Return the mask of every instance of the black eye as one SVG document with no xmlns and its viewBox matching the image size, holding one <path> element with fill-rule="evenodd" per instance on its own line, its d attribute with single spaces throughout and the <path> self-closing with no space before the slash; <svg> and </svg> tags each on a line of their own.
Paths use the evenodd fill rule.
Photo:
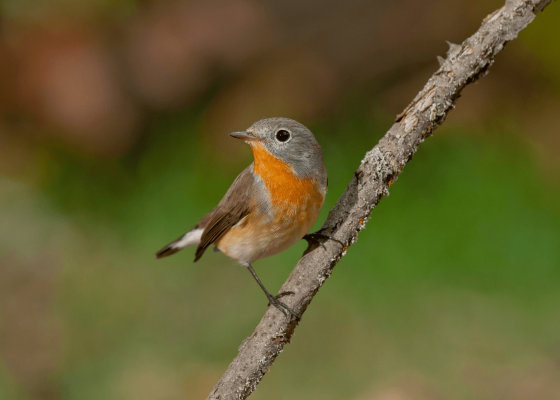
<svg viewBox="0 0 560 400">
<path fill-rule="evenodd" d="M 279 130 L 276 134 L 276 139 L 280 142 L 285 142 L 290 139 L 291 135 L 289 134 L 291 133 L 286 130 Z"/>
</svg>

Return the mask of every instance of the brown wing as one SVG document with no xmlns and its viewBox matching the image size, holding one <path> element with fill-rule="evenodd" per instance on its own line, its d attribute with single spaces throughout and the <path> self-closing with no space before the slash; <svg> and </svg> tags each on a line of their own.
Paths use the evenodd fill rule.
<svg viewBox="0 0 560 400">
<path fill-rule="evenodd" d="M 207 223 L 202 235 L 200 243 L 197 248 L 195 256 L 195 262 L 201 257 L 208 246 L 222 237 L 226 232 L 243 218 L 248 215 L 250 211 L 249 206 L 250 195 L 254 179 L 250 165 L 236 179 L 224 197 L 213 211 L 210 221 Z"/>
</svg>

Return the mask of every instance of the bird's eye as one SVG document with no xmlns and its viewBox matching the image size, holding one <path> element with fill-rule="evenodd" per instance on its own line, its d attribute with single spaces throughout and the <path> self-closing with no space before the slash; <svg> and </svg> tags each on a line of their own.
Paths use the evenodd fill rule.
<svg viewBox="0 0 560 400">
<path fill-rule="evenodd" d="M 289 140 L 291 136 L 290 134 L 291 133 L 286 130 L 283 130 L 283 129 L 276 132 L 276 139 L 280 142 L 285 142 Z"/>
</svg>

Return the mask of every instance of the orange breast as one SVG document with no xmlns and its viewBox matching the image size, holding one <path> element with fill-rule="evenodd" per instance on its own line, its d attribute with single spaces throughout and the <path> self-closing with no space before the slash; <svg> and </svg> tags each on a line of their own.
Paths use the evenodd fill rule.
<svg viewBox="0 0 560 400">
<path fill-rule="evenodd" d="M 306 213 L 312 212 L 311 209 L 315 208 L 320 210 L 324 199 L 324 195 L 320 192 L 314 179 L 310 178 L 300 178 L 295 175 L 291 166 L 283 161 L 277 158 L 267 151 L 264 146 L 258 143 L 255 143 L 251 145 L 254 156 L 254 172 L 260 176 L 269 192 L 273 206 L 276 210 L 296 216 L 296 219 L 307 219 Z"/>
</svg>

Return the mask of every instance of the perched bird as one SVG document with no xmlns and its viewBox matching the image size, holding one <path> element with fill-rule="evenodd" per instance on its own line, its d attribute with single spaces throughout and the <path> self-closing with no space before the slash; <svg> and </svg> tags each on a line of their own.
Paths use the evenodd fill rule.
<svg viewBox="0 0 560 400">
<path fill-rule="evenodd" d="M 254 160 L 235 180 L 219 204 L 188 232 L 156 253 L 158 259 L 171 255 L 186 247 L 197 245 L 195 263 L 212 243 L 216 246 L 215 250 L 223 253 L 248 268 L 270 302 L 287 316 L 286 311 L 298 318 L 297 314 L 278 299 L 294 292 L 283 292 L 276 296 L 270 295 L 251 266 L 256 260 L 274 255 L 287 249 L 303 238 L 323 244 L 320 240 L 332 239 L 339 241 L 327 235 L 317 233 L 306 235 L 319 216 L 327 190 L 328 180 L 322 150 L 311 131 L 296 121 L 285 118 L 271 118 L 258 121 L 245 131 L 230 133 L 232 137 L 245 141 L 252 149 Z"/>
</svg>

